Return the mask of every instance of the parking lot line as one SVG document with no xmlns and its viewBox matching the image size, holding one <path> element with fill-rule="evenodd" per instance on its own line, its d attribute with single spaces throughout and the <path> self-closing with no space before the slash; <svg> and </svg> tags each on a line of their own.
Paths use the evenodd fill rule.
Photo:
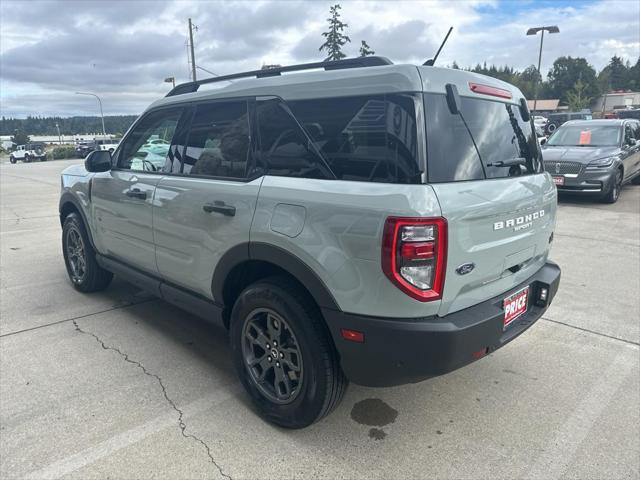
<svg viewBox="0 0 640 480">
<path fill-rule="evenodd" d="M 39 470 L 27 474 L 25 478 L 40 479 L 57 479 L 69 474 L 125 448 L 167 428 L 178 426 L 178 416 L 175 410 L 169 412 L 141 425 L 125 431 L 93 446 L 80 451 L 53 463 Z M 202 397 L 181 408 L 184 418 L 188 418 L 211 409 L 238 394 L 241 389 L 239 384 L 226 385 L 218 390 Z"/>
<path fill-rule="evenodd" d="M 638 359 L 638 348 L 632 345 L 625 345 L 599 379 L 591 388 L 560 429 L 555 437 L 549 442 L 545 450 L 537 459 L 524 478 L 531 479 L 541 479 L 548 480 L 560 478 L 565 472 L 576 452 L 602 413 L 610 404 L 619 388 L 629 376 Z"/>
</svg>

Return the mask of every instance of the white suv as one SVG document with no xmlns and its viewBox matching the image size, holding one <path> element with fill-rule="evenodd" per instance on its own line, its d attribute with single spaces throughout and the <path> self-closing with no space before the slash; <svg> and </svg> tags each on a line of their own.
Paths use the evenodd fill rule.
<svg viewBox="0 0 640 480">
<path fill-rule="evenodd" d="M 44 145 L 40 143 L 31 143 L 33 144 L 19 145 L 15 151 L 11 153 L 10 158 L 10 163 L 15 164 L 18 160 L 22 160 L 23 162 L 40 161 L 46 161 L 47 156 Z"/>
</svg>

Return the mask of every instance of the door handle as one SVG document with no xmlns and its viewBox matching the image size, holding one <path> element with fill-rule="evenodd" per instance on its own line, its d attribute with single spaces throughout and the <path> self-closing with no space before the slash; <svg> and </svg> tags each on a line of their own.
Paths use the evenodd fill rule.
<svg viewBox="0 0 640 480">
<path fill-rule="evenodd" d="M 147 193 L 137 188 L 132 188 L 134 189 L 127 190 L 126 193 L 127 196 L 132 198 L 136 198 L 144 200 L 147 198 Z"/>
<path fill-rule="evenodd" d="M 236 211 L 235 207 L 231 205 L 227 205 L 222 201 L 214 201 L 214 203 L 208 203 L 203 206 L 203 210 L 208 213 L 212 213 L 213 212 L 222 214 L 226 216 L 235 216 Z"/>
</svg>

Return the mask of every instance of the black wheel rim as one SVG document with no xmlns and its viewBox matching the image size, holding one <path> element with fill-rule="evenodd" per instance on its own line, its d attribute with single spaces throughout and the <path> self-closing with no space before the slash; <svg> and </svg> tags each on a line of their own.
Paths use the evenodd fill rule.
<svg viewBox="0 0 640 480">
<path fill-rule="evenodd" d="M 71 226 L 67 231 L 66 236 L 66 246 L 67 258 L 70 270 L 72 281 L 78 283 L 82 281 L 86 274 L 86 254 L 82 237 L 79 231 L 75 226 Z"/>
<path fill-rule="evenodd" d="M 292 403 L 299 394 L 303 378 L 303 363 L 299 345 L 295 336 L 288 323 L 276 312 L 267 308 L 260 308 L 251 312 L 245 320 L 242 337 L 242 350 L 244 362 L 252 382 L 266 398 L 275 403 L 280 404 Z"/>
</svg>

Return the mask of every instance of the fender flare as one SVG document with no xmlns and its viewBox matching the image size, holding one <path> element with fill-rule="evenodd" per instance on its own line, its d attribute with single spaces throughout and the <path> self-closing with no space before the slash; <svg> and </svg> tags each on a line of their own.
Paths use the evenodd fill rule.
<svg viewBox="0 0 640 480">
<path fill-rule="evenodd" d="M 77 198 L 73 194 L 69 192 L 64 192 L 61 196 L 59 201 L 59 205 L 60 219 L 61 227 L 64 223 L 64 219 L 62 216 L 63 207 L 67 204 L 71 203 L 79 213 L 85 226 L 86 231 L 90 242 L 93 249 L 97 251 L 95 245 L 92 235 L 90 225 L 87 220 L 85 212 Z"/>
<path fill-rule="evenodd" d="M 335 310 L 340 310 L 333 296 L 322 280 L 318 276 L 307 264 L 285 249 L 262 242 L 251 242 L 237 245 L 228 250 L 221 258 L 214 271 L 212 282 L 212 293 L 216 302 L 223 303 L 223 292 L 225 281 L 230 272 L 237 266 L 246 261 L 255 260 L 267 262 L 275 265 L 288 273 L 304 286 L 314 299 L 319 307 Z"/>
</svg>

